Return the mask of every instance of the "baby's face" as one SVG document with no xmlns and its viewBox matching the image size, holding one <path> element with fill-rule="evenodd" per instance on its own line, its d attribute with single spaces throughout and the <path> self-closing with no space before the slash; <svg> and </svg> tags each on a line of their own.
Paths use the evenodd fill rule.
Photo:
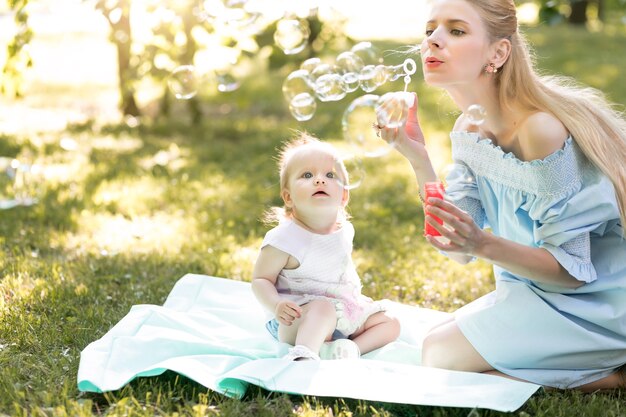
<svg viewBox="0 0 626 417">
<path fill-rule="evenodd" d="M 342 208 L 347 202 L 347 192 L 344 187 L 345 181 L 340 164 L 333 155 L 320 149 L 312 148 L 305 148 L 293 155 L 289 163 L 289 178 L 287 184 L 288 199 L 283 196 L 286 204 L 292 204 L 297 211 L 308 211 L 326 208 Z"/>
</svg>

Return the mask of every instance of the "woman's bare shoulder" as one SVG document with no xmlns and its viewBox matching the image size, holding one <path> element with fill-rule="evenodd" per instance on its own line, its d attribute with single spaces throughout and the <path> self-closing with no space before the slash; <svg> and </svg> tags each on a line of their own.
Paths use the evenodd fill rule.
<svg viewBox="0 0 626 417">
<path fill-rule="evenodd" d="M 569 136 L 569 133 L 561 121 L 552 114 L 545 112 L 536 112 L 525 119 L 518 130 L 518 138 L 520 146 L 522 150 L 524 160 L 528 160 L 543 159 L 558 150 L 563 148 L 565 142 Z"/>
</svg>

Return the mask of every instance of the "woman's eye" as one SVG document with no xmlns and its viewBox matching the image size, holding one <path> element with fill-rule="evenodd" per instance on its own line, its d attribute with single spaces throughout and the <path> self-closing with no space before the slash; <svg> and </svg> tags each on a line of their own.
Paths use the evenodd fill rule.
<svg viewBox="0 0 626 417">
<path fill-rule="evenodd" d="M 464 34 L 465 34 L 465 32 L 461 30 L 457 29 L 453 29 L 451 30 L 451 34 L 452 34 L 456 36 L 460 36 Z"/>
<path fill-rule="evenodd" d="M 430 29 L 429 29 L 425 31 L 425 34 L 428 36 L 430 36 L 434 31 Z"/>
<path fill-rule="evenodd" d="M 303 178 L 307 178 L 308 179 L 313 177 L 313 174 L 310 172 L 305 172 L 302 176 Z"/>
</svg>

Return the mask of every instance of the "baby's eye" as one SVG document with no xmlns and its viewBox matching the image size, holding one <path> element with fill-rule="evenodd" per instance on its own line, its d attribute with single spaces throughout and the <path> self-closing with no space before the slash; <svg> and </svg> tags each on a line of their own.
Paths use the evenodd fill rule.
<svg viewBox="0 0 626 417">
<path fill-rule="evenodd" d="M 310 172 L 306 172 L 302 174 L 302 177 L 305 178 L 309 179 L 313 177 L 313 174 Z"/>
<path fill-rule="evenodd" d="M 460 36 L 466 33 L 462 30 L 456 29 L 452 29 L 450 33 L 454 35 L 455 36 Z"/>
<path fill-rule="evenodd" d="M 327 178 L 336 178 L 336 174 L 333 172 L 328 172 L 326 175 Z"/>
</svg>

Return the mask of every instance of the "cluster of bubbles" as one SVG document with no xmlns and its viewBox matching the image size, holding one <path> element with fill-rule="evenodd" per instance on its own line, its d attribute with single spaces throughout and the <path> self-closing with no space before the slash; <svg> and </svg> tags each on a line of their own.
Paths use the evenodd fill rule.
<svg viewBox="0 0 626 417">
<path fill-rule="evenodd" d="M 39 178 L 41 174 L 41 168 L 39 165 L 26 163 L 14 158 L 8 157 L 0 157 L 0 210 L 12 208 L 18 206 L 30 206 L 37 203 L 40 189 L 40 183 Z"/>
<path fill-rule="evenodd" d="M 297 54 L 307 46 L 310 35 L 310 28 L 305 17 L 317 12 L 317 6 L 311 2 L 285 3 L 278 6 L 266 0 L 204 0 L 202 9 L 196 15 L 210 23 L 218 32 L 242 34 L 252 36 L 261 32 L 271 24 L 275 22 L 276 26 L 273 36 L 274 44 L 287 55 Z M 207 78 L 212 77 L 216 80 L 217 90 L 221 92 L 228 92 L 236 90 L 240 86 L 240 82 L 233 73 L 232 69 L 237 62 L 236 53 L 225 68 L 208 72 L 200 68 L 208 66 L 201 63 L 208 60 L 210 64 L 214 64 L 215 57 L 213 53 L 209 53 L 203 58 L 203 53 L 195 53 L 194 62 L 199 61 L 196 65 L 182 65 L 174 69 L 168 78 L 168 86 L 173 95 L 178 99 L 185 100 L 194 97 L 200 87 L 208 83 Z"/>
<path fill-rule="evenodd" d="M 359 42 L 348 51 L 340 53 L 335 59 L 333 63 L 324 62 L 318 58 L 311 58 L 304 61 L 298 69 L 290 73 L 283 82 L 282 91 L 291 113 L 294 118 L 299 121 L 307 121 L 313 117 L 317 108 L 317 100 L 322 102 L 337 101 L 343 99 L 346 95 L 359 89 L 367 93 L 372 92 L 388 81 L 393 81 L 405 76 L 405 83 L 410 82 L 410 78 L 416 71 L 416 65 L 414 60 L 408 59 L 399 65 L 384 65 L 376 48 L 369 42 Z"/>
</svg>

